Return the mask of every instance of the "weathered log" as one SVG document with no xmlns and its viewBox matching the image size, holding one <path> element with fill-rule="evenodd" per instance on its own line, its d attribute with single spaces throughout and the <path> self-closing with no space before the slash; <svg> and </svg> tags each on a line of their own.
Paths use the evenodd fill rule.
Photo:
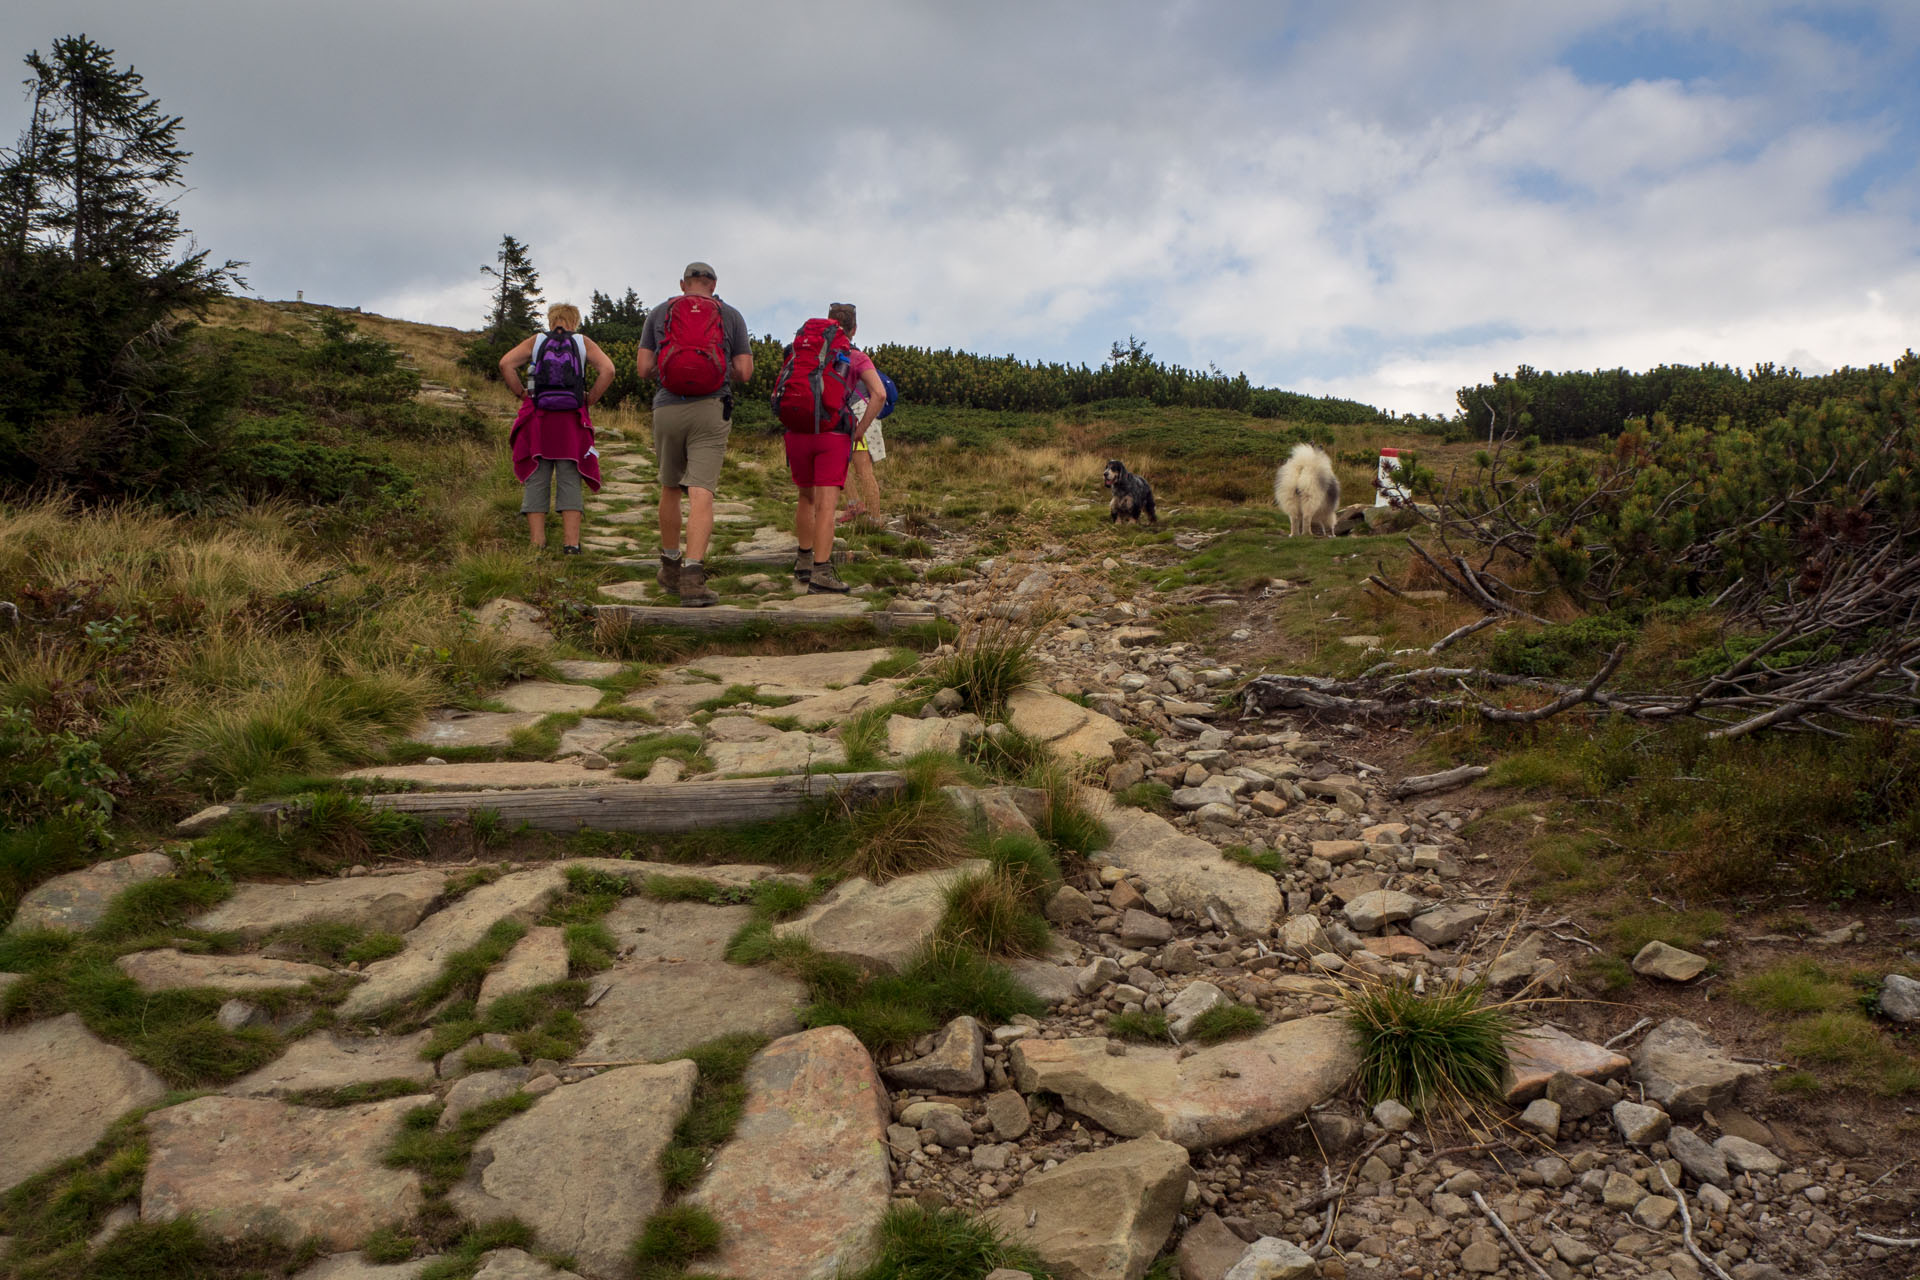
<svg viewBox="0 0 1920 1280">
<path fill-rule="evenodd" d="M 903 625 L 933 621 L 930 616 L 896 614 L 883 610 L 854 613 L 793 608 L 749 609 L 730 606 L 686 607 L 627 605 L 597 605 L 597 617 L 630 625 L 712 632 L 726 631 L 757 624 L 781 627 L 850 625 L 885 632 Z"/>
<path fill-rule="evenodd" d="M 582 829 L 670 834 L 741 825 L 792 815 L 809 804 L 830 798 L 850 806 L 874 804 L 904 794 L 908 783 L 894 771 L 819 774 L 648 785 L 442 792 L 403 792 L 364 796 L 367 805 L 414 816 L 429 824 L 464 820 L 477 811 L 495 812 L 506 829 L 569 832 Z M 303 801 L 291 800 L 217 806 L 181 823 L 182 833 L 200 834 L 224 822 L 245 816 L 298 818 Z"/>
<path fill-rule="evenodd" d="M 1392 789 L 1392 794 L 1397 798 L 1446 790 L 1471 782 L 1488 773 L 1488 766 L 1464 765 L 1438 773 L 1402 778 Z"/>
</svg>

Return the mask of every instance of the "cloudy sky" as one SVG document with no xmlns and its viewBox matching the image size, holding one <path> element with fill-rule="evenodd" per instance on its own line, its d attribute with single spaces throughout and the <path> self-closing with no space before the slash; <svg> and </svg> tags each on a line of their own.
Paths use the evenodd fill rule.
<svg viewBox="0 0 1920 1280">
<path fill-rule="evenodd" d="M 246 259 L 251 290 L 472 328 L 485 311 L 484 263 L 508 231 L 530 244 L 550 301 L 634 287 L 650 302 L 668 294 L 687 259 L 708 259 L 756 332 L 785 332 L 835 298 L 860 302 L 863 338 L 1098 363 L 1114 340 L 1137 334 L 1160 359 L 1245 372 L 1263 384 L 1353 396 L 1402 412 L 1452 410 L 1454 389 L 1498 370 L 1772 361 L 1812 371 L 1895 358 L 1920 332 L 1920 5 L 1708 0 L 1245 0 L 822 3 L 430 0 L 66 0 L 58 6 L 10 1 L 0 54 L 14 59 L 80 30 L 113 48 L 184 121 L 192 158 L 182 219 L 216 255 Z M 0 131 L 17 135 L 25 102 L 0 94 Z"/>
</svg>

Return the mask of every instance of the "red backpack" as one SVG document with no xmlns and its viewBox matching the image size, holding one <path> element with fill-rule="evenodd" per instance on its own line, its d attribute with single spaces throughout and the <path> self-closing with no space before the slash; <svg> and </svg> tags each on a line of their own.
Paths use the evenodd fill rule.
<svg viewBox="0 0 1920 1280">
<path fill-rule="evenodd" d="M 668 301 L 657 358 L 658 373 L 662 385 L 669 393 L 692 397 L 713 395 L 725 389 L 727 382 L 727 350 L 723 305 L 717 297 L 683 294 Z"/>
<path fill-rule="evenodd" d="M 853 398 L 852 346 L 849 337 L 830 319 L 810 319 L 801 326 L 787 352 L 772 395 L 772 408 L 786 430 L 809 434 L 850 428 L 846 407 Z"/>
</svg>

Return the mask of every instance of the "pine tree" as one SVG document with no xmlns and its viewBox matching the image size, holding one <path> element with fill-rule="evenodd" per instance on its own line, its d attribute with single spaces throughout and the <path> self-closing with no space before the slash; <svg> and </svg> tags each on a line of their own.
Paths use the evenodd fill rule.
<svg viewBox="0 0 1920 1280">
<path fill-rule="evenodd" d="M 609 342 L 636 342 L 642 335 L 648 311 L 633 289 L 629 288 L 623 297 L 618 300 L 597 290 L 592 291 L 590 311 L 582 327 L 583 333 L 603 345 Z"/>
<path fill-rule="evenodd" d="M 497 266 L 483 265 L 481 270 L 498 281 L 493 307 L 488 318 L 489 333 L 497 339 L 512 335 L 516 340 L 528 330 L 538 327 L 537 312 L 543 299 L 538 287 L 538 275 L 530 260 L 528 246 L 505 234 L 496 257 Z"/>
</svg>

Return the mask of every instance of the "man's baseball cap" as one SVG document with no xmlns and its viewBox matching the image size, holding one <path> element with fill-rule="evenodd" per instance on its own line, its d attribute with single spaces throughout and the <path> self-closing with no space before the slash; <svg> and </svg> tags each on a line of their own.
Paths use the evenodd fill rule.
<svg viewBox="0 0 1920 1280">
<path fill-rule="evenodd" d="M 701 261 L 689 262 L 683 272 L 682 279 L 701 277 L 717 280 L 717 273 L 711 265 Z"/>
</svg>

